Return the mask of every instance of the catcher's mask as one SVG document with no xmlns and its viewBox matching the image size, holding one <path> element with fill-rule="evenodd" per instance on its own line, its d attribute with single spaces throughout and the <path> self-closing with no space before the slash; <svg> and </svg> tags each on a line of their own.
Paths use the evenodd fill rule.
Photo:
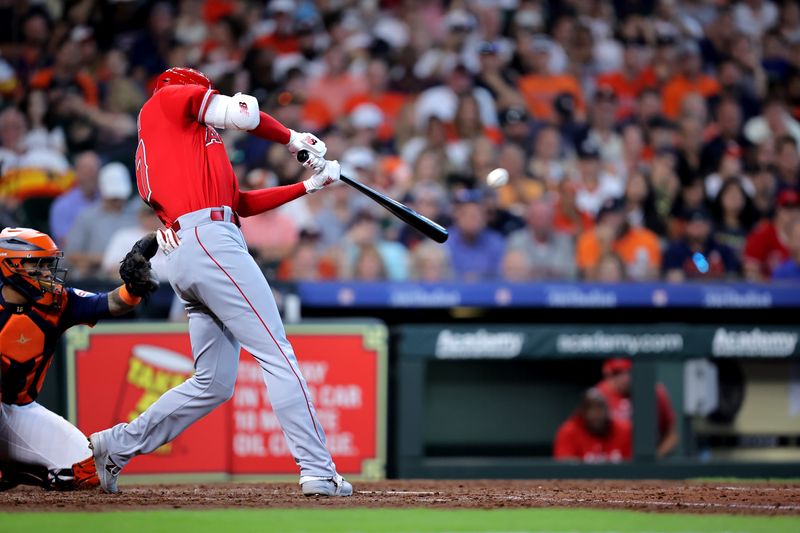
<svg viewBox="0 0 800 533">
<path fill-rule="evenodd" d="M 36 230 L 27 228 L 7 228 L 0 232 L 0 277 L 4 283 L 9 285 L 22 294 L 30 301 L 45 305 L 57 307 L 60 303 L 60 296 L 64 289 L 63 283 L 68 269 L 58 267 L 63 253 L 49 236 Z"/>
</svg>

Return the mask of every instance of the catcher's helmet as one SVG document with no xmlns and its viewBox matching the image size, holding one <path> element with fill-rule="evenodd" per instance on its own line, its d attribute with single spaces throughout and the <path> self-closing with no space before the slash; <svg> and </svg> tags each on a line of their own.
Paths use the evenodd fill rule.
<svg viewBox="0 0 800 533">
<path fill-rule="evenodd" d="M 41 304 L 59 306 L 64 288 L 63 284 L 67 269 L 57 267 L 64 254 L 57 246 L 50 236 L 36 230 L 27 228 L 4 228 L 0 234 L 0 279 L 30 300 Z"/>
<path fill-rule="evenodd" d="M 193 69 L 185 67 L 173 67 L 163 72 L 157 79 L 154 93 L 169 85 L 200 85 L 213 90 L 213 85 L 210 79 L 203 73 Z"/>
</svg>

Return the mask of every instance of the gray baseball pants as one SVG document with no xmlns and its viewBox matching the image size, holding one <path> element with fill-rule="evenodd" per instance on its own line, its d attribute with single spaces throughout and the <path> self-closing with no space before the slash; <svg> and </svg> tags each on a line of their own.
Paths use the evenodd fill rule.
<svg viewBox="0 0 800 533">
<path fill-rule="evenodd" d="M 326 445 L 325 435 L 312 404 L 306 383 L 301 373 L 292 347 L 288 340 L 270 288 L 258 266 L 248 252 L 242 233 L 231 220 L 232 210 L 224 206 L 224 221 L 211 221 L 209 208 L 196 211 L 179 217 L 181 246 L 167 256 L 169 279 L 172 287 L 185 304 L 189 318 L 189 331 L 196 371 L 190 379 L 168 391 L 132 422 L 118 424 L 109 430 L 109 452 L 112 460 L 121 468 L 136 455 L 149 453 L 180 435 L 187 427 L 233 396 L 241 345 L 247 349 L 260 364 L 271 404 L 285 435 L 289 449 L 304 476 L 332 477 L 335 473 L 335 466 Z"/>
</svg>

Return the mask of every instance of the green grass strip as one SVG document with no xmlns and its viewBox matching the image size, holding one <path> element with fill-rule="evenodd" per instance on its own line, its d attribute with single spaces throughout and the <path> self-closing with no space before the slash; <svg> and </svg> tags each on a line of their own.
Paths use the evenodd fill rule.
<svg viewBox="0 0 800 533">
<path fill-rule="evenodd" d="M 759 533 L 797 533 L 800 529 L 800 517 L 774 517 L 719 515 L 689 515 L 602 510 L 566 509 L 450 510 L 408 509 L 227 509 L 205 511 L 183 510 L 125 511 L 94 513 L 50 512 L 26 513 L 0 513 L 0 532 L 59 531 L 98 531 L 118 533 L 182 532 L 203 533 L 231 533 L 241 531 L 293 533 L 370 533 L 374 532 L 419 533 L 469 532 L 482 533 L 494 532 L 615 533 L 729 533 L 736 532 Z"/>
</svg>

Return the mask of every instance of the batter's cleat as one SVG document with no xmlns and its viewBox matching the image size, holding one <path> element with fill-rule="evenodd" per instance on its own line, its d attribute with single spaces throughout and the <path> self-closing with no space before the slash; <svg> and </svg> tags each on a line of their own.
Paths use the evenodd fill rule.
<svg viewBox="0 0 800 533">
<path fill-rule="evenodd" d="M 344 497 L 353 495 L 353 486 L 340 475 L 338 474 L 331 478 L 310 476 L 301 476 L 300 483 L 304 495 L 308 497 L 315 496 L 327 496 Z"/>
<path fill-rule="evenodd" d="M 102 490 L 108 493 L 119 493 L 117 482 L 121 468 L 112 461 L 108 452 L 106 437 L 105 432 L 99 432 L 91 435 L 89 439 L 89 446 L 92 450 L 97 474 Z"/>
</svg>

